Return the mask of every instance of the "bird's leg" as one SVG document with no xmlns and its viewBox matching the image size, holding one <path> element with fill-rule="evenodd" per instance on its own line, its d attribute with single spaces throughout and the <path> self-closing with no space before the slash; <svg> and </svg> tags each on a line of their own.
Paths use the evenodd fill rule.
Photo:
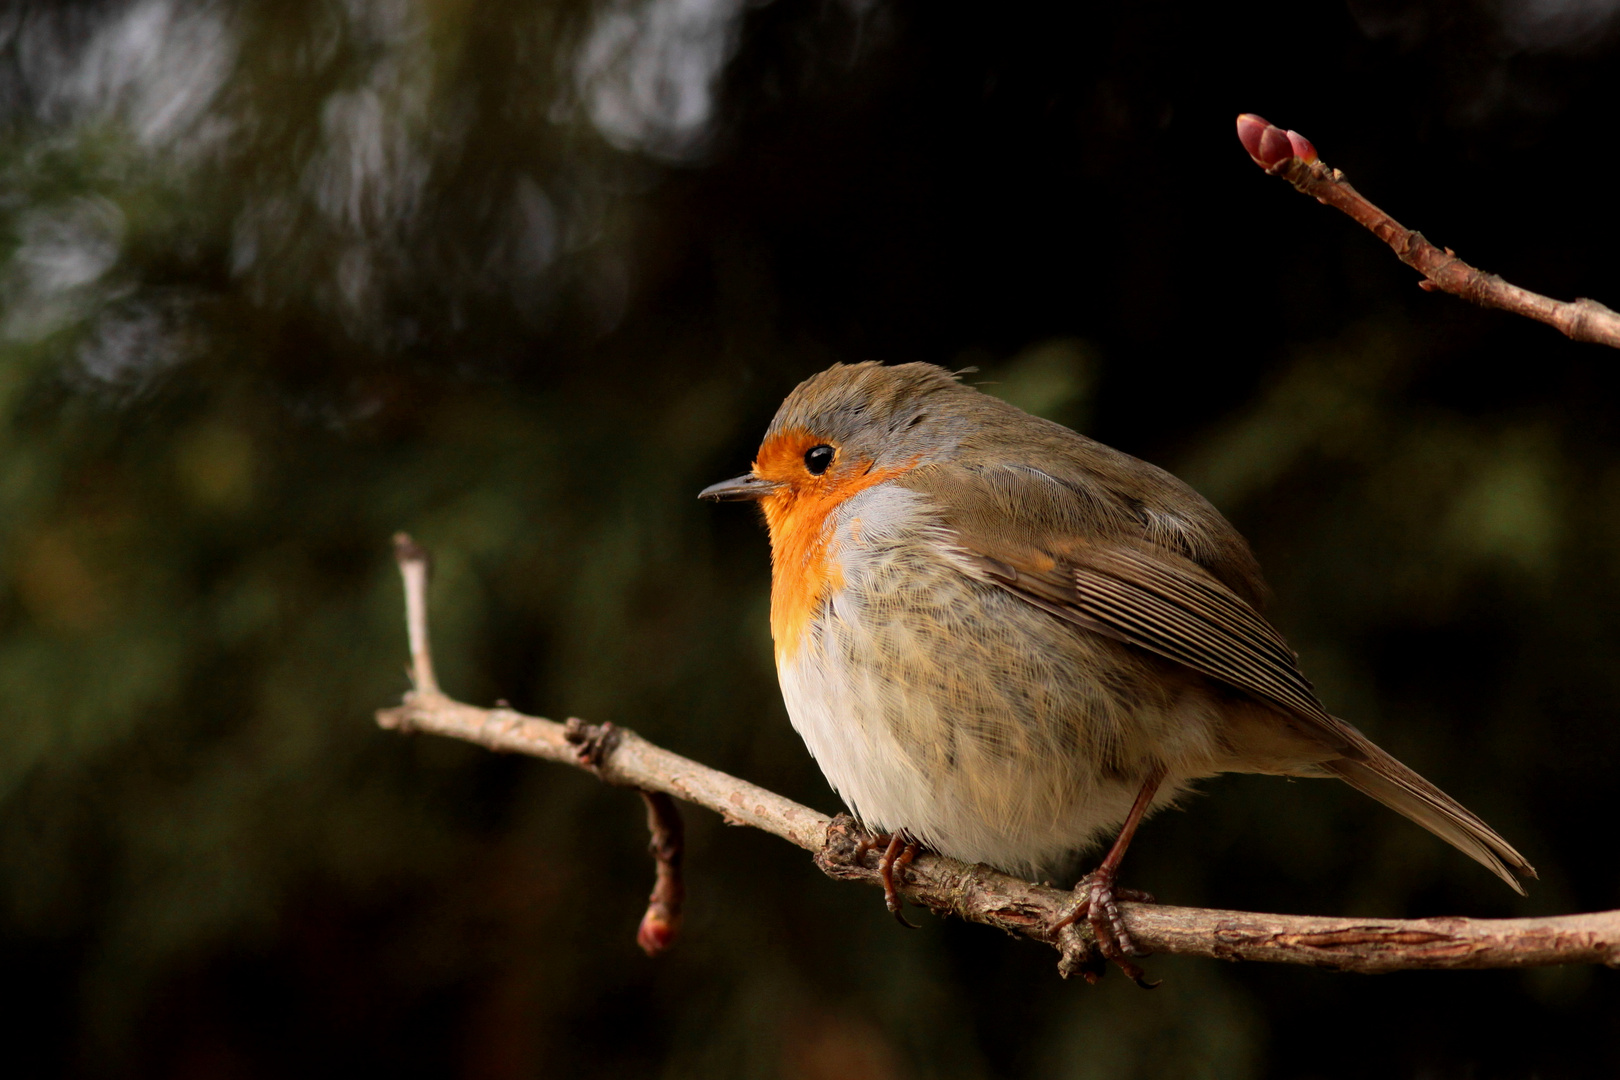
<svg viewBox="0 0 1620 1080">
<path fill-rule="evenodd" d="M 1154 903 L 1151 894 L 1117 887 L 1119 868 L 1125 853 L 1164 776 L 1162 768 L 1151 773 L 1143 785 L 1112 847 L 1100 865 L 1077 884 L 1076 891 L 1085 890 L 1085 894 L 1070 913 L 1056 924 L 1054 931 L 1086 918 L 1100 952 L 1140 986 L 1147 989 L 1159 984 L 1145 980 L 1145 972 L 1129 958 L 1143 955 L 1129 935 L 1117 906 L 1119 900 Z M 1101 975 L 1086 971 L 1087 982 L 1096 982 Z"/>
<path fill-rule="evenodd" d="M 902 830 L 891 834 L 870 834 L 858 841 L 854 861 L 861 862 L 867 852 L 881 845 L 886 845 L 878 867 L 884 890 L 886 907 L 904 927 L 916 929 L 902 914 L 903 901 L 898 892 L 895 881 L 896 872 L 903 873 L 916 856 L 920 849 L 919 843 L 905 835 Z"/>
</svg>

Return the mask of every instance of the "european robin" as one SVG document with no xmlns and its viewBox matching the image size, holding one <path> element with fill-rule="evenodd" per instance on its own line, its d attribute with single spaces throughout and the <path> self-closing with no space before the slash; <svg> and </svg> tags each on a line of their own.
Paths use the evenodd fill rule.
<svg viewBox="0 0 1620 1080">
<path fill-rule="evenodd" d="M 1138 823 L 1204 777 L 1228 771 L 1340 779 L 1431 831 L 1524 892 L 1516 875 L 1536 876 L 1524 858 L 1481 819 L 1322 707 L 1285 640 L 1260 613 L 1266 588 L 1244 538 L 1201 495 L 1161 469 L 982 393 L 933 365 L 836 365 L 799 385 L 779 407 L 749 473 L 704 489 L 704 500 L 755 500 L 764 508 L 772 556 L 771 632 L 786 711 L 827 778 L 867 830 L 892 837 L 882 863 L 892 911 L 899 911 L 890 873 L 915 842 L 942 854 L 1027 875 L 1053 869 L 1115 829 L 1118 839 L 1098 869 L 1081 880 L 1075 915 L 1090 922 L 1102 953 L 1141 980 L 1116 904 L 1118 867 Z"/>
</svg>

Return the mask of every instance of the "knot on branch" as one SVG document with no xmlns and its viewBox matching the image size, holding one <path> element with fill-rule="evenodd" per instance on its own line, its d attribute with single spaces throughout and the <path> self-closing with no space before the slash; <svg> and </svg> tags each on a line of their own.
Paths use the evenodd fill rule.
<svg viewBox="0 0 1620 1080">
<path fill-rule="evenodd" d="M 411 707 L 406 705 L 377 710 L 375 715 L 376 721 L 381 728 L 407 733 L 414 730 Z"/>
<path fill-rule="evenodd" d="M 1107 971 L 1107 960 L 1090 935 L 1089 928 L 1082 930 L 1085 920 L 1079 920 L 1061 928 L 1052 943 L 1059 951 L 1058 971 L 1062 978 L 1067 979 L 1078 974 L 1089 984 L 1096 985 Z"/>
<path fill-rule="evenodd" d="M 597 772 L 622 740 L 622 730 L 609 721 L 595 726 L 576 717 L 567 719 L 564 730 L 564 739 L 575 748 L 576 759 L 583 765 Z"/>
<path fill-rule="evenodd" d="M 875 867 L 869 870 L 863 862 L 870 850 L 861 843 L 866 839 L 866 832 L 848 813 L 839 813 L 828 823 L 823 847 L 814 854 L 814 862 L 827 876 L 840 880 L 868 880 L 875 876 Z"/>
<path fill-rule="evenodd" d="M 1566 323 L 1556 325 L 1572 340 L 1609 345 L 1609 336 L 1616 325 L 1620 323 L 1620 314 L 1600 302 L 1587 298 L 1579 298 L 1569 304 Z"/>
</svg>

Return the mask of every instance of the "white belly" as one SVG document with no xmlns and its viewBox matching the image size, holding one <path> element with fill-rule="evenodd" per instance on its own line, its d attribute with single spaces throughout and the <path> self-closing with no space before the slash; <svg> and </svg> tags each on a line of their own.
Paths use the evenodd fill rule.
<svg viewBox="0 0 1620 1080">
<path fill-rule="evenodd" d="M 1103 767 L 1094 746 L 1116 742 L 1120 726 L 1129 723 L 1108 691 L 1080 676 L 1093 645 L 1044 613 L 968 576 L 942 554 L 913 494 L 884 485 L 851 500 L 837 527 L 833 549 L 845 583 L 819 613 L 809 639 L 778 653 L 778 673 L 790 719 L 832 785 L 863 824 L 878 832 L 904 830 L 936 852 L 1025 874 L 1056 869 L 1122 822 L 1138 792 L 1141 776 Z M 1171 800 L 1181 786 L 1173 777 L 1156 804 Z"/>
<path fill-rule="evenodd" d="M 885 833 L 903 830 L 937 852 L 1030 875 L 1062 869 L 1078 853 L 1104 839 L 1123 821 L 1138 791 L 1138 782 L 1106 777 L 1068 761 L 1010 758 L 996 762 L 952 763 L 935 756 L 919 756 L 896 739 L 883 715 L 873 715 L 870 703 L 883 692 L 870 671 L 853 671 L 824 657 L 780 665 L 779 676 L 790 719 L 826 777 L 858 819 L 870 829 Z M 1159 803 L 1172 799 L 1179 786 L 1172 784 Z M 933 712 L 933 703 L 918 703 L 918 711 Z"/>
<path fill-rule="evenodd" d="M 825 655 L 779 664 L 779 678 L 791 722 L 830 783 L 852 811 L 868 827 L 884 833 L 907 828 L 921 840 L 925 832 L 939 840 L 939 828 L 930 828 L 937 814 L 935 787 L 882 723 L 872 723 L 864 703 L 871 691 L 870 677 L 827 662 Z"/>
</svg>

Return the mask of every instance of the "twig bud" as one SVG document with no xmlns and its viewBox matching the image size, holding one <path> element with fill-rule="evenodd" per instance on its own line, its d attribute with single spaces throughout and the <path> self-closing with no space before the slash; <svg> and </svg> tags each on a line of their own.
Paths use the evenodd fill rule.
<svg viewBox="0 0 1620 1080">
<path fill-rule="evenodd" d="M 1294 131 L 1285 131 L 1254 114 L 1244 113 L 1237 118 L 1237 131 L 1240 141 L 1253 160 L 1268 171 L 1296 157 L 1308 164 L 1316 162 L 1318 158 L 1317 152 L 1308 139 Z"/>
<path fill-rule="evenodd" d="M 1267 164 L 1260 156 L 1261 140 L 1265 131 L 1272 126 L 1265 119 L 1254 114 L 1245 113 L 1239 115 L 1236 123 L 1238 136 L 1245 149 L 1255 161 L 1263 166 Z"/>
<path fill-rule="evenodd" d="M 650 904 L 644 915 L 637 932 L 637 943 L 649 957 L 658 956 L 669 948 L 678 936 L 681 919 L 679 913 L 671 913 L 666 906 L 660 903 Z"/>
</svg>

